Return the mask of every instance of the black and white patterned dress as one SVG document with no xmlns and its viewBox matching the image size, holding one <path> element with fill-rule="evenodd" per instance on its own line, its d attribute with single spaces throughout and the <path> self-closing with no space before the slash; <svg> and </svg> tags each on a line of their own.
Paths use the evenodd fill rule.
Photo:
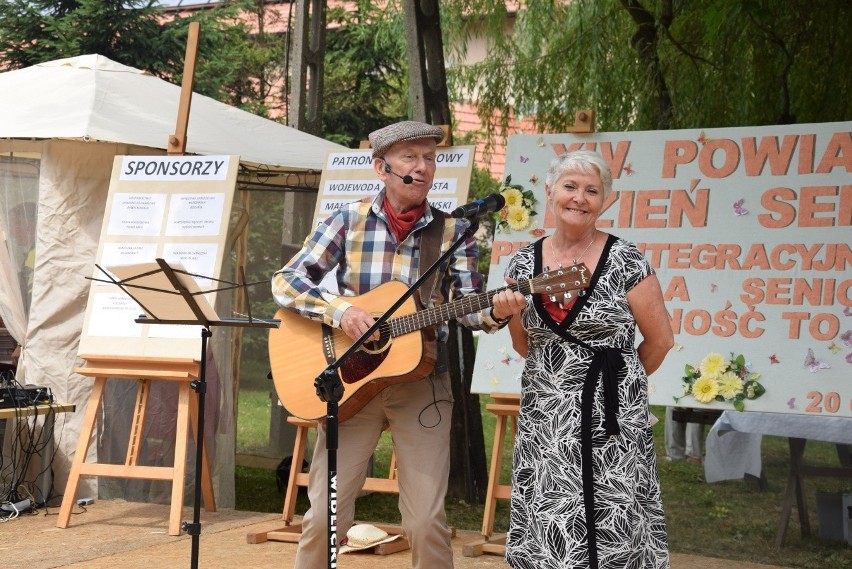
<svg viewBox="0 0 852 569">
<path fill-rule="evenodd" d="M 633 244 L 610 235 L 593 273 L 588 293 L 573 304 L 562 324 L 557 324 L 544 309 L 540 295 L 532 295 L 521 315 L 529 337 L 529 352 L 522 377 L 521 404 L 514 450 L 510 517 L 505 559 L 514 569 L 664 569 L 669 567 L 666 529 L 647 402 L 647 376 L 635 350 L 635 324 L 625 294 L 652 272 L 649 264 Z M 506 276 L 520 280 L 542 274 L 542 239 L 520 249 L 507 267 Z"/>
</svg>

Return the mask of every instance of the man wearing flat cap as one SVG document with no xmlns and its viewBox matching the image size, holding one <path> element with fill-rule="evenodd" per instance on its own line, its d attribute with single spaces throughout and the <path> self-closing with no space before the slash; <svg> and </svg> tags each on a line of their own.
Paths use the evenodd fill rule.
<svg viewBox="0 0 852 569">
<path fill-rule="evenodd" d="M 419 122 L 403 120 L 370 133 L 374 172 L 385 187 L 374 197 L 347 204 L 325 219 L 305 242 L 303 247 L 272 279 L 272 291 L 277 304 L 328 326 L 340 328 L 355 341 L 375 323 L 374 315 L 358 306 L 358 297 L 394 280 L 410 285 L 462 235 L 469 222 L 454 219 L 429 206 L 427 198 L 435 174 L 437 144 L 444 138 L 441 128 Z M 445 569 L 453 566 L 451 541 L 444 508 L 450 463 L 449 444 L 453 400 L 444 347 L 448 331 L 445 322 L 435 332 L 423 331 L 424 353 L 437 352 L 435 367 L 427 366 L 421 376 L 385 384 L 378 378 L 373 384 L 381 389 L 350 417 L 343 411 L 351 399 L 341 404 L 337 461 L 337 538 L 339 544 L 354 521 L 354 502 L 365 480 L 367 464 L 385 427 L 391 430 L 397 460 L 402 527 L 411 547 L 413 569 Z M 311 507 L 305 515 L 294 569 L 317 569 L 328 565 L 328 524 L 326 428 L 320 424 L 307 488 Z M 438 271 L 414 294 L 422 305 L 432 307 L 483 290 L 483 276 L 476 271 L 479 249 L 471 236 L 454 253 L 442 271 Z M 459 321 L 469 328 L 492 332 L 505 324 L 488 308 L 461 317 Z M 321 287 L 324 276 L 333 273 L 339 291 L 333 294 Z M 386 306 L 391 307 L 398 297 L 389 297 Z M 371 339 L 381 343 L 377 332 Z"/>
</svg>

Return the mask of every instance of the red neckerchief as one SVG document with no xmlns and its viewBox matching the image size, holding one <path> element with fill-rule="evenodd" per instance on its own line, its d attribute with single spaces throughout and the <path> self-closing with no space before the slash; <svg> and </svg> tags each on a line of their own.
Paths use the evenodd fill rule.
<svg viewBox="0 0 852 569">
<path fill-rule="evenodd" d="M 578 297 L 574 297 L 568 302 L 567 306 L 563 306 L 560 302 L 551 301 L 548 294 L 542 294 L 543 306 L 547 312 L 553 319 L 556 322 L 561 324 L 567 315 L 567 313 L 576 301 Z"/>
<path fill-rule="evenodd" d="M 428 203 L 425 201 L 419 206 L 407 212 L 399 214 L 395 211 L 389 200 L 385 196 L 384 203 L 384 207 L 392 231 L 400 243 L 408 236 L 416 222 L 418 221 L 425 211 Z"/>
</svg>

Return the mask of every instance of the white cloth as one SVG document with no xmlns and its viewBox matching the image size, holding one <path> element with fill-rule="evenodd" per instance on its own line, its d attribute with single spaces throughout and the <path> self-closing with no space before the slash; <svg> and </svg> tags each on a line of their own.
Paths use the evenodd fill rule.
<svg viewBox="0 0 852 569">
<path fill-rule="evenodd" d="M 723 480 L 740 479 L 747 473 L 756 476 L 760 476 L 762 466 L 761 461 L 761 442 L 763 434 L 845 444 L 852 444 L 852 418 L 753 412 L 724 411 L 711 429 L 706 442 L 705 475 L 707 482 L 715 482 Z"/>
<path fill-rule="evenodd" d="M 746 473 L 759 478 L 762 469 L 761 454 L 762 434 L 744 433 L 721 429 L 718 420 L 711 429 L 706 442 L 706 455 L 704 464 L 706 481 L 710 483 L 726 480 L 742 479 Z"/>
</svg>

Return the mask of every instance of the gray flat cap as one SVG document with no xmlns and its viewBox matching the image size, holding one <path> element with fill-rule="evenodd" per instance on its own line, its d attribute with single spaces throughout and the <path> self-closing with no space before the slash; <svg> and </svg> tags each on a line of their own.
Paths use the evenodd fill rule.
<svg viewBox="0 0 852 569">
<path fill-rule="evenodd" d="M 438 143 L 442 141 L 444 137 L 443 130 L 439 127 L 416 121 L 403 121 L 386 126 L 371 133 L 368 136 L 372 149 L 372 158 L 382 158 L 391 146 L 399 142 L 428 138 L 432 138 Z"/>
</svg>

